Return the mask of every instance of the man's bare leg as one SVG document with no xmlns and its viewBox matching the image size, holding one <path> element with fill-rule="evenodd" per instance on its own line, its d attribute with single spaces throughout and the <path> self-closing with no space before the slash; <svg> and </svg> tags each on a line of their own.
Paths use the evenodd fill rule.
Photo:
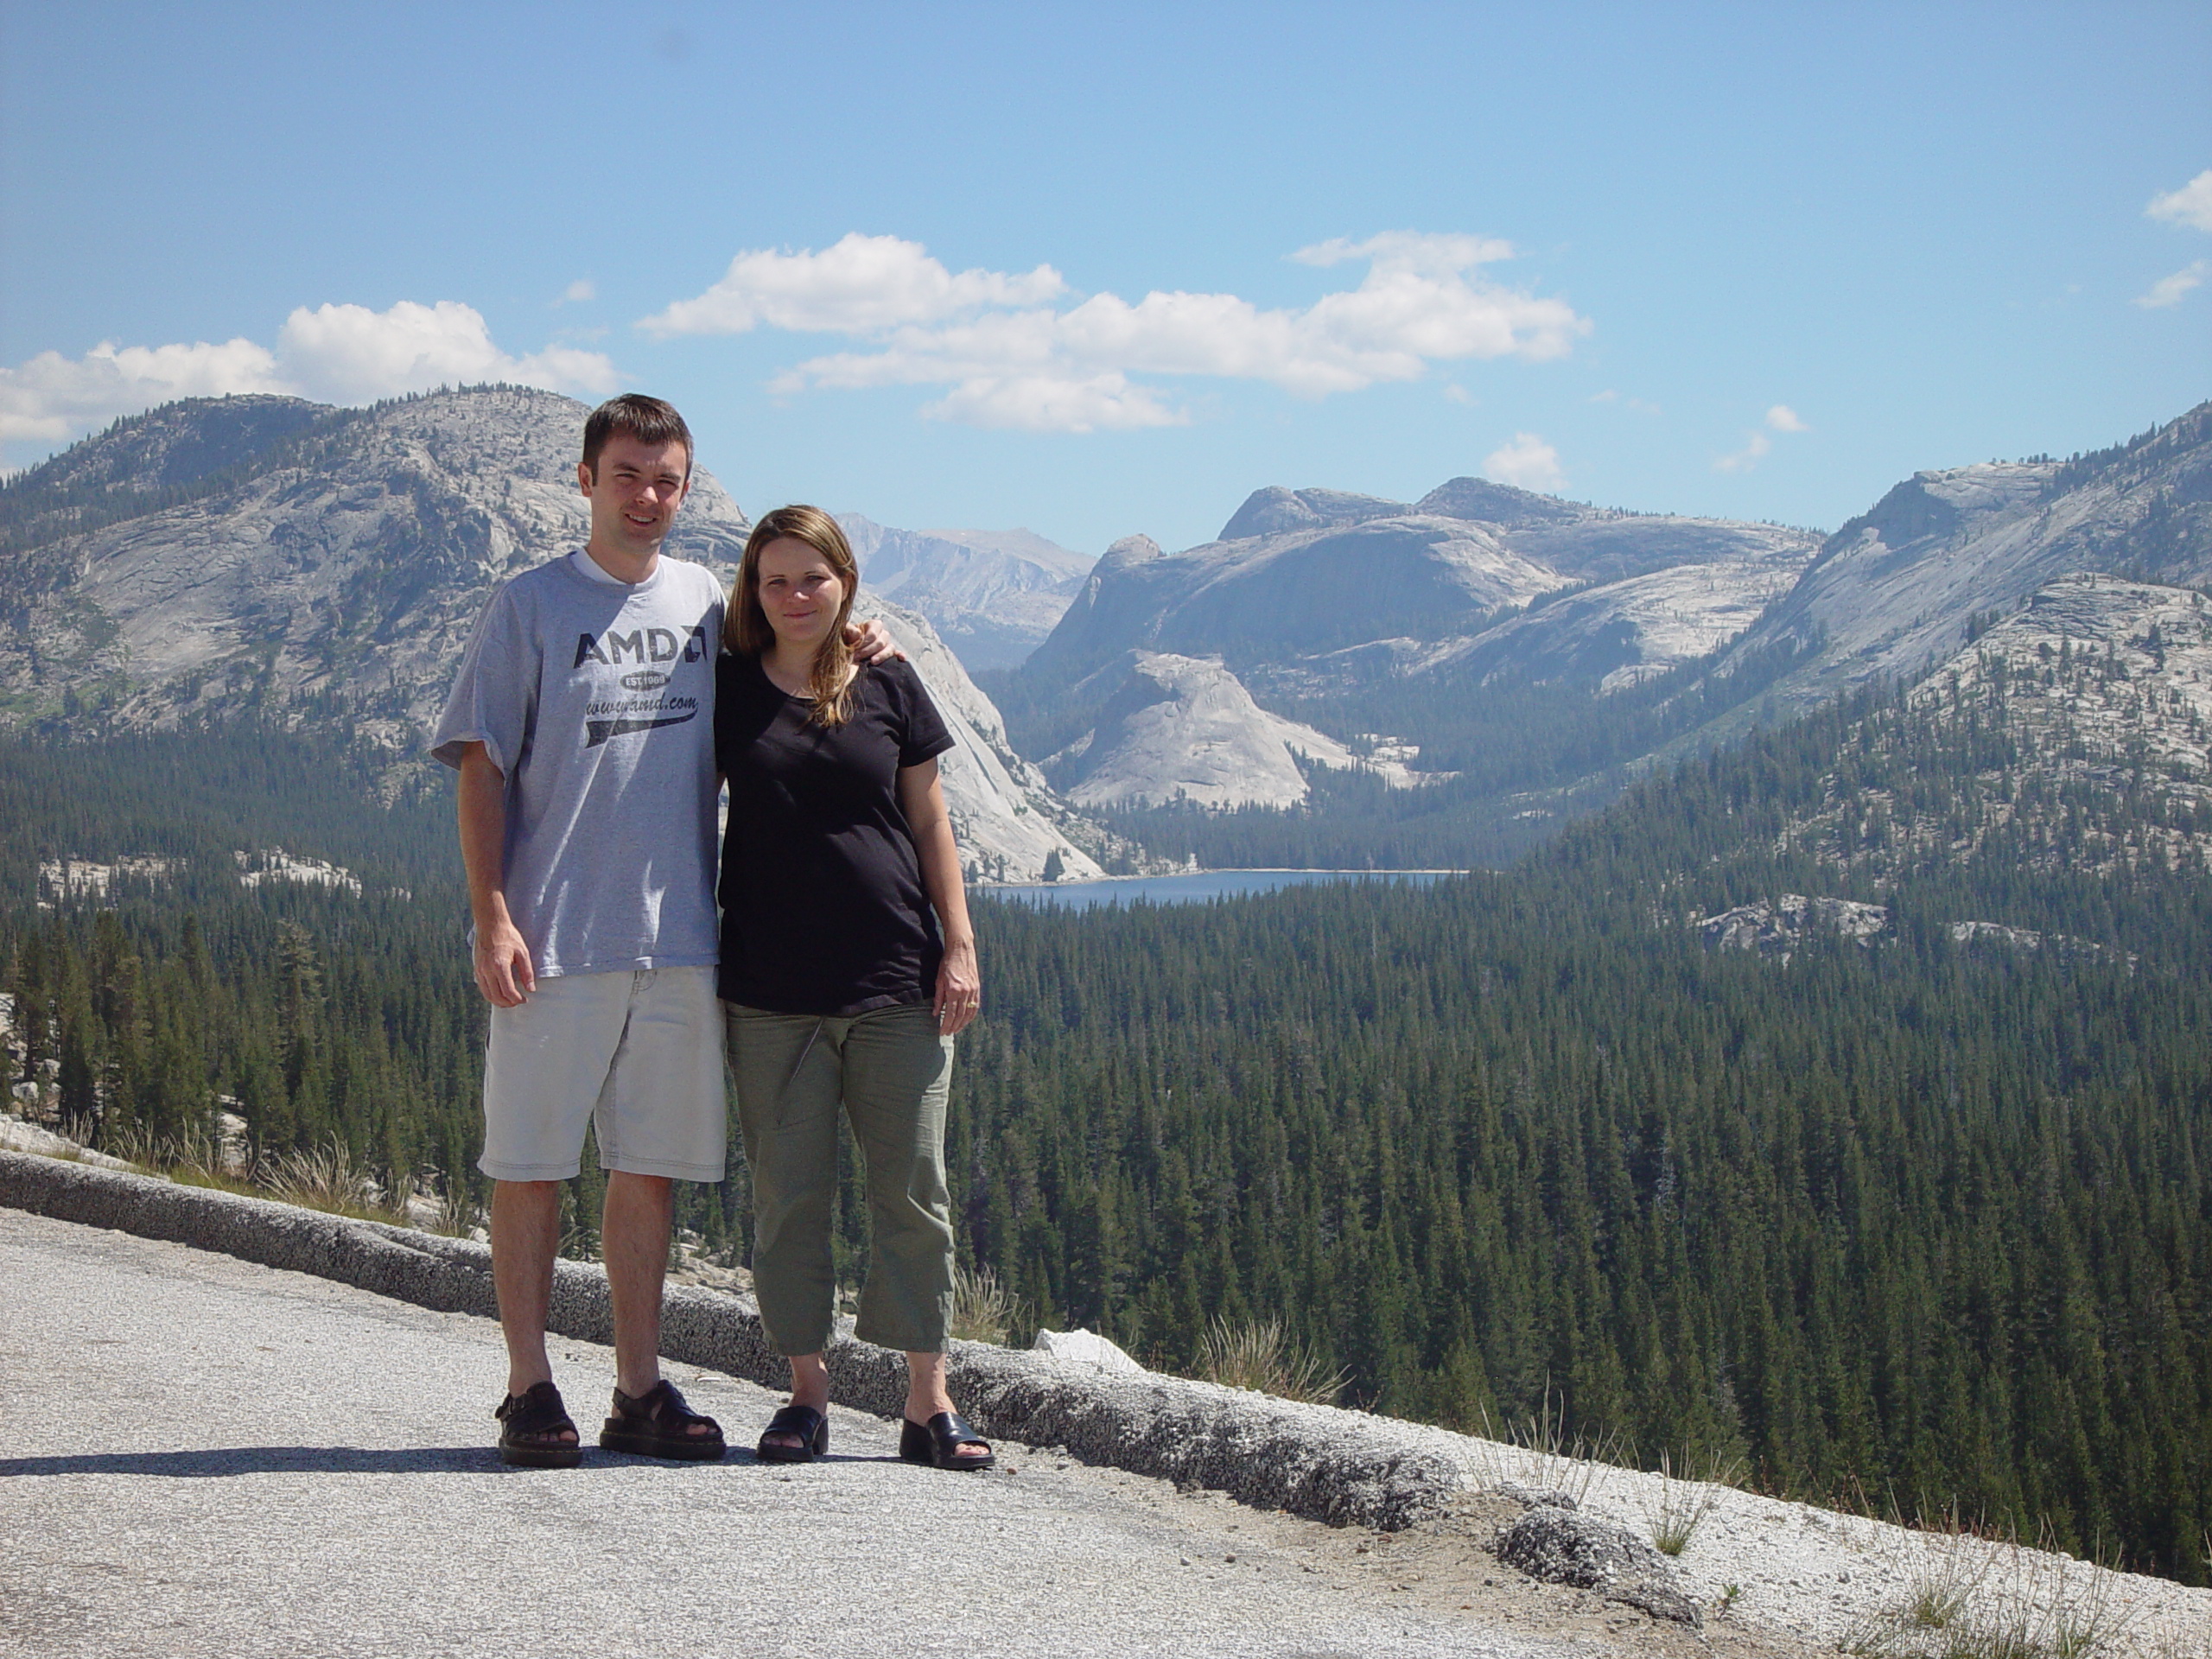
<svg viewBox="0 0 2212 1659">
<path fill-rule="evenodd" d="M 672 1217 L 672 1181 L 665 1178 L 616 1171 L 609 1172 L 601 1226 L 603 1252 L 614 1320 L 618 1388 L 634 1400 L 651 1391 L 660 1380 L 658 1348 Z M 717 1433 L 709 1422 L 690 1423 L 686 1433 L 703 1439 Z"/>
<path fill-rule="evenodd" d="M 608 1172 L 601 1225 L 602 1253 L 607 1276 L 614 1325 L 618 1387 L 633 1398 L 647 1394 L 659 1380 L 658 1343 L 662 1301 L 672 1215 L 672 1182 L 665 1178 L 619 1171 Z"/>
<path fill-rule="evenodd" d="M 498 1306 L 509 1359 L 508 1395 L 519 1395 L 538 1382 L 552 1380 L 544 1333 L 559 1234 L 560 1183 L 495 1181 L 489 1227 Z"/>
</svg>

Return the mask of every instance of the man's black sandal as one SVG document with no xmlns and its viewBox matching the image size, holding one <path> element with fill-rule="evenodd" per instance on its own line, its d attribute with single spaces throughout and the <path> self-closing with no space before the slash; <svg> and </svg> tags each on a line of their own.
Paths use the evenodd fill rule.
<svg viewBox="0 0 2212 1659">
<path fill-rule="evenodd" d="M 780 1408 L 774 1414 L 755 1447 L 758 1460 L 769 1463 L 803 1463 L 826 1455 L 829 1441 L 829 1424 L 825 1414 L 811 1408 L 793 1403 Z M 788 1435 L 798 1439 L 797 1446 L 771 1444 L 770 1436 Z"/>
<path fill-rule="evenodd" d="M 613 1414 L 607 1418 L 598 1440 L 601 1448 L 668 1459 L 709 1461 L 723 1458 L 727 1446 L 719 1425 L 711 1418 L 690 1410 L 676 1386 L 664 1378 L 645 1395 L 632 1399 L 618 1388 L 613 1393 Z M 709 1433 L 692 1433 L 692 1425 L 705 1424 Z"/>
<path fill-rule="evenodd" d="M 902 1418 L 899 1454 L 903 1460 L 942 1469 L 977 1470 L 988 1468 L 995 1463 L 995 1453 L 957 1412 L 939 1412 L 923 1425 Z M 985 1447 L 981 1455 L 963 1457 L 957 1449 L 967 1445 Z"/>
<path fill-rule="evenodd" d="M 497 1449 L 505 1464 L 524 1467 L 567 1468 L 579 1465 L 582 1453 L 575 1427 L 565 1408 L 556 1386 L 550 1380 L 534 1384 L 523 1395 L 507 1395 L 494 1414 L 502 1426 Z"/>
</svg>

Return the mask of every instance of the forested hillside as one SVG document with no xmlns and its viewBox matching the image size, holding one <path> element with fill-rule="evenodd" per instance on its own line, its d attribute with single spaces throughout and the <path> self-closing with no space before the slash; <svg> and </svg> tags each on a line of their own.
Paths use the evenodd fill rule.
<svg viewBox="0 0 2212 1659">
<path fill-rule="evenodd" d="M 963 1047 L 952 1145 L 963 1252 L 1016 1289 L 1038 1320 L 1095 1325 L 1159 1365 L 1187 1363 L 1205 1318 L 1276 1311 L 1349 1374 L 1348 1402 L 1465 1427 L 1561 1408 L 1570 1432 L 1611 1437 L 1641 1459 L 1737 1456 L 1764 1487 L 1908 1516 L 1945 1510 L 2202 1583 L 2212 1491 L 2212 904 L 2194 799 L 2113 768 L 2014 791 L 2001 823 L 1986 809 L 2018 746 L 1985 699 L 1872 694 L 1645 783 L 1514 871 L 1427 887 L 1312 888 L 1211 906 L 1068 914 L 982 902 L 987 1016 Z M 136 749 L 10 747 L 3 988 L 16 998 L 15 1072 L 103 1137 L 203 1127 L 215 1093 L 229 1095 L 268 1147 L 343 1136 L 392 1181 L 471 1184 L 480 1004 L 469 986 L 442 798 L 368 804 L 334 761 L 264 733 L 248 756 L 213 735 L 133 739 Z M 1864 943 L 1811 928 L 1787 959 L 1707 947 L 1697 918 L 1788 891 L 1880 902 L 1888 922 Z M 21 861 L 67 852 L 181 855 L 175 874 L 36 910 Z M 282 835 L 295 851 L 360 865 L 363 893 L 237 885 L 224 860 Z M 742 1253 L 748 1220 L 742 1182 L 686 1198 L 685 1222 Z M 287 815 L 252 769 L 292 766 L 327 782 L 328 805 Z M 1899 825 L 1980 824 L 1967 858 Z M 158 847 L 129 844 L 167 798 L 185 826 Z M 1846 823 L 1821 817 L 1839 788 L 1891 808 Z M 845 1254 L 856 1272 L 865 1218 L 847 1203 Z M 575 1219 L 588 1242 L 597 1196 L 585 1183 Z M 2033 931 L 2094 949 L 2016 949 Z"/>
</svg>

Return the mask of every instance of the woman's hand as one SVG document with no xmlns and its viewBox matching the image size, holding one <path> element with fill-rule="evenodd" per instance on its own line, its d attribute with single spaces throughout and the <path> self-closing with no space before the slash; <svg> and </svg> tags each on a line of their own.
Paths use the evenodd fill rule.
<svg viewBox="0 0 2212 1659">
<path fill-rule="evenodd" d="M 971 1023 L 980 1009 L 980 978 L 974 928 L 966 906 L 963 873 L 939 777 L 938 760 L 933 758 L 899 770 L 897 785 L 898 798 L 914 842 L 924 884 L 938 917 L 946 947 L 937 980 L 933 1005 L 941 1034 L 953 1036 Z"/>
<path fill-rule="evenodd" d="M 948 944 L 938 976 L 933 1006 L 942 1035 L 956 1035 L 973 1021 L 980 1009 L 980 977 L 975 944 L 970 940 Z"/>
</svg>

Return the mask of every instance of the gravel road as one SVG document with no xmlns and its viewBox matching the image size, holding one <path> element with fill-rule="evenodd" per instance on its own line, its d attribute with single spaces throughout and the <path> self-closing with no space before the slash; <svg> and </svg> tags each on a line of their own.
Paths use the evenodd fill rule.
<svg viewBox="0 0 2212 1659">
<path fill-rule="evenodd" d="M 506 1471 L 491 1453 L 499 1366 L 497 1327 L 480 1317 L 433 1313 L 332 1282 L 183 1247 L 0 1210 L 0 1652 L 41 1656 L 226 1656 L 1052 1654 L 1220 1656 L 1556 1655 L 1570 1651 L 1688 1652 L 1688 1639 L 1652 1630 L 1628 1646 L 1573 1593 L 1516 1583 L 1505 1606 L 1454 1599 L 1496 1562 L 1469 1547 L 1320 1526 L 1014 1445 L 990 1475 L 954 1475 L 900 1465 L 891 1424 L 839 1408 L 828 1463 L 778 1469 L 737 1451 L 721 1465 L 671 1466 L 596 1451 L 575 1471 Z M 778 1401 L 756 1386 L 678 1367 L 678 1382 L 744 1444 Z M 607 1350 L 563 1339 L 556 1363 L 588 1439 L 612 1368 Z"/>
<path fill-rule="evenodd" d="M 0 1207 L 0 1656 L 251 1656 L 1083 1654 L 1351 1659 L 1354 1656 L 1478 1655 L 1497 1659 L 1810 1659 L 1845 1646 L 1897 1659 L 1929 1659 L 1950 1635 L 1900 1618 L 1935 1586 L 2023 1655 L 2072 1651 L 2083 1659 L 2212 1659 L 2212 1592 L 2103 1570 L 2069 1558 L 1909 1530 L 1735 1490 L 1694 1487 L 1362 1414 L 1313 1411 L 1300 1430 L 1453 1469 L 1454 1494 L 1400 1531 L 1328 1524 L 1005 1439 L 997 1471 L 960 1476 L 899 1464 L 892 1422 L 837 1407 L 830 1461 L 797 1468 L 759 1465 L 742 1449 L 719 1465 L 671 1466 L 589 1450 L 580 1471 L 509 1471 L 492 1452 L 500 1358 L 496 1324 L 230 1255 Z M 1707 1617 L 1701 1634 L 1503 1567 L 1487 1546 L 1522 1510 L 1499 1488 L 1562 1489 L 1637 1535 L 1686 1499 L 1706 1514 L 1676 1567 Z M 745 1447 L 780 1398 L 723 1372 L 675 1364 L 671 1375 Z M 607 1348 L 566 1337 L 554 1344 L 562 1382 L 588 1441 L 613 1370 Z M 1090 1455 L 1130 1461 L 1109 1434 Z"/>
</svg>

